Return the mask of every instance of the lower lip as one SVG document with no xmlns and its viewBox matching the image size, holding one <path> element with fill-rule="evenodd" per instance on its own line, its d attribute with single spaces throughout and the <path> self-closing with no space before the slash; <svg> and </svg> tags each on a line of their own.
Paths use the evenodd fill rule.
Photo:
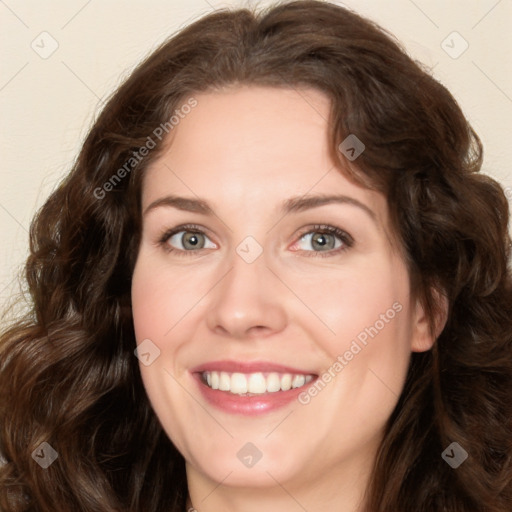
<svg viewBox="0 0 512 512">
<path fill-rule="evenodd" d="M 225 391 L 215 390 L 206 385 L 203 381 L 200 374 L 193 374 L 198 383 L 200 391 L 204 397 L 210 404 L 223 411 L 231 414 L 252 415 L 264 414 L 284 407 L 297 399 L 298 395 L 314 383 L 315 379 L 310 382 L 306 385 L 288 390 L 249 396 L 235 394 Z"/>
</svg>

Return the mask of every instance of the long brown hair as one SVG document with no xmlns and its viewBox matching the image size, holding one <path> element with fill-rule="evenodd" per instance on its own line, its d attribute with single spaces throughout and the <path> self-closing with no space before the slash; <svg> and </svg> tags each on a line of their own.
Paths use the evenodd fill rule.
<svg viewBox="0 0 512 512">
<path fill-rule="evenodd" d="M 510 511 L 512 502 L 512 289 L 509 263 L 508 204 L 502 187 L 481 173 L 482 147 L 451 94 L 403 51 L 393 38 L 369 21 L 341 7 L 321 1 L 298 1 L 279 5 L 256 14 L 247 9 L 217 11 L 188 26 L 150 55 L 111 97 L 90 132 L 73 168 L 32 222 L 26 276 L 32 300 L 32 313 L 3 333 L 0 345 L 0 452 L 7 461 L 0 469 L 0 509 L 8 511 L 106 511 L 141 512 L 184 511 L 187 489 L 184 461 L 163 431 L 144 391 L 136 358 L 130 301 L 131 276 L 140 238 L 140 190 L 145 168 L 161 153 L 163 136 L 174 128 L 169 118 L 198 92 L 237 84 L 316 88 L 332 99 L 329 126 L 332 155 L 353 179 L 386 194 L 393 224 L 408 264 L 414 293 L 423 301 L 434 329 L 439 313 L 439 296 L 444 295 L 449 305 L 448 320 L 432 351 L 413 355 L 406 384 L 397 407 L 390 418 L 367 493 L 367 512 Z M 337 147 L 350 134 L 355 134 L 367 147 L 352 167 Z M 468 452 L 468 458 L 455 470 L 440 455 L 455 441 Z M 31 455 L 46 441 L 59 457 L 44 470 Z"/>
</svg>

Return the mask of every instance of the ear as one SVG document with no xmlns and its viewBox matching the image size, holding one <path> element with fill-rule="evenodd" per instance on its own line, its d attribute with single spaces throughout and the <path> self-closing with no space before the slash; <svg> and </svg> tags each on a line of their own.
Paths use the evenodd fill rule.
<svg viewBox="0 0 512 512">
<path fill-rule="evenodd" d="M 424 352 L 430 350 L 443 330 L 446 324 L 448 315 L 448 308 L 449 304 L 446 296 L 437 290 L 434 290 L 433 294 L 435 302 L 433 329 L 429 318 L 421 301 L 417 299 L 415 307 L 415 312 L 413 329 L 413 333 L 411 341 L 411 350 L 414 352 Z"/>
</svg>

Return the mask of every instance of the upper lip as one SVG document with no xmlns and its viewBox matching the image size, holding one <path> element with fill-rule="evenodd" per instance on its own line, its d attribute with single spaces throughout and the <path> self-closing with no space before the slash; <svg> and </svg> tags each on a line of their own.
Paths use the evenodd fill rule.
<svg viewBox="0 0 512 512">
<path fill-rule="evenodd" d="M 307 370 L 300 369 L 289 366 L 263 361 L 258 361 L 248 362 L 228 360 L 221 360 L 217 361 L 206 362 L 195 367 L 190 370 L 193 373 L 200 373 L 208 371 L 222 371 L 230 373 L 243 373 L 247 374 L 260 372 L 264 373 L 269 372 L 311 375 L 316 375 L 314 372 Z"/>
</svg>

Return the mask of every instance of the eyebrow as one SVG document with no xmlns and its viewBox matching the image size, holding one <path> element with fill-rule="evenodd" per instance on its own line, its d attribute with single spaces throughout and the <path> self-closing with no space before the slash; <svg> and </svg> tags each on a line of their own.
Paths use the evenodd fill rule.
<svg viewBox="0 0 512 512">
<path fill-rule="evenodd" d="M 303 195 L 305 196 L 293 197 L 285 201 L 280 210 L 284 214 L 299 212 L 333 203 L 342 204 L 346 204 L 357 207 L 369 215 L 373 221 L 377 221 L 376 215 L 368 206 L 356 199 L 345 195 Z M 164 207 L 173 207 L 184 211 L 209 215 L 214 215 L 213 210 L 205 200 L 170 195 L 158 199 L 151 203 L 144 211 L 144 215 L 157 208 Z"/>
<path fill-rule="evenodd" d="M 360 208 L 362 210 L 371 217 L 372 220 L 376 222 L 377 218 L 376 214 L 368 206 L 356 199 L 345 195 L 308 195 L 288 199 L 284 204 L 282 209 L 283 213 L 287 213 L 298 212 L 313 208 L 335 203 L 340 204 L 346 204 Z"/>
<path fill-rule="evenodd" d="M 149 212 L 157 208 L 164 207 L 173 207 L 180 210 L 208 215 L 213 215 L 213 211 L 206 201 L 198 199 L 175 196 L 170 195 L 158 199 L 153 202 L 144 210 L 143 215 L 145 215 Z"/>
</svg>

